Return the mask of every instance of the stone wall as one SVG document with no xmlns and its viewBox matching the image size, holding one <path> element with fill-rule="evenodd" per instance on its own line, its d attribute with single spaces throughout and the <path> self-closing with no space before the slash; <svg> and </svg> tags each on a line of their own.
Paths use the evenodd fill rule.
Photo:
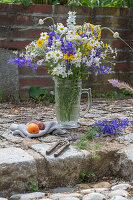
<svg viewBox="0 0 133 200">
<path fill-rule="evenodd" d="M 4 49 L 0 48 L 0 91 L 1 89 L 3 94 L 3 98 L 4 100 L 17 101 L 19 98 L 19 81 L 18 70 L 18 66 L 14 65 L 8 63 L 8 60 L 10 56 L 14 57 L 14 55 L 11 50 Z"/>
<path fill-rule="evenodd" d="M 5 62 L 6 68 L 12 69 L 15 67 L 8 64 L 8 58 L 10 58 L 9 51 L 7 50 L 20 50 L 24 49 L 25 45 L 35 39 L 39 37 L 40 32 L 44 31 L 48 31 L 48 25 L 52 24 L 51 20 L 46 20 L 43 27 L 39 26 L 33 30 L 23 31 L 18 31 L 22 28 L 26 28 L 33 25 L 37 24 L 40 18 L 44 18 L 48 16 L 52 16 L 56 23 L 61 21 L 64 25 L 67 18 L 67 14 L 69 10 L 77 12 L 77 24 L 81 24 L 84 22 L 89 22 L 95 24 L 99 24 L 110 27 L 114 31 L 118 31 L 120 35 L 129 45 L 133 47 L 133 32 L 132 28 L 133 20 L 133 8 L 98 8 L 61 6 L 47 5 L 30 5 L 28 8 L 24 9 L 22 5 L 0 4 L 0 48 L 4 49 L 4 54 L 6 58 L 7 62 Z M 115 73 L 110 75 L 100 75 L 96 77 L 92 76 L 89 77 L 90 80 L 84 81 L 84 87 L 90 87 L 94 89 L 99 92 L 103 92 L 104 91 L 112 88 L 112 86 L 108 83 L 107 79 L 112 77 L 120 79 L 121 81 L 125 81 L 131 85 L 133 85 L 133 54 L 129 48 L 125 44 L 119 40 L 113 38 L 111 32 L 103 30 L 102 35 L 102 39 L 113 45 L 113 47 L 118 49 L 118 54 L 115 69 Z M 37 70 L 19 68 L 18 78 L 19 86 L 19 94 L 21 99 L 24 99 L 28 94 L 28 89 L 32 86 L 40 86 L 43 88 L 49 89 L 53 88 L 53 82 L 51 76 L 47 72 L 47 67 L 42 67 Z M 2 75 L 0 83 L 0 89 L 3 88 L 2 83 L 3 85 L 4 78 Z M 0 60 L 0 74 L 3 69 L 2 60 Z M 11 83 L 13 87 L 16 82 L 12 83 L 12 78 L 9 76 Z M 14 73 L 14 78 L 16 75 Z M 6 88 L 6 85 L 3 87 Z"/>
</svg>

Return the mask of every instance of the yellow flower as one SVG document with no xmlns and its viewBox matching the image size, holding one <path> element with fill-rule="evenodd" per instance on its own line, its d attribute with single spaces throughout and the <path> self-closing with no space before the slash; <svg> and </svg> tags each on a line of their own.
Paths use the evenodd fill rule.
<svg viewBox="0 0 133 200">
<path fill-rule="evenodd" d="M 49 36 L 47 34 L 45 37 L 45 40 L 48 40 Z"/>
<path fill-rule="evenodd" d="M 98 28 L 99 32 L 98 36 L 98 40 L 102 39 L 101 38 L 101 30 L 99 26 Z"/>
<path fill-rule="evenodd" d="M 108 44 L 106 42 L 106 49 L 108 49 Z"/>
<path fill-rule="evenodd" d="M 37 45 L 38 47 L 42 47 L 44 42 L 42 41 L 44 40 L 41 39 L 37 40 Z"/>
<path fill-rule="evenodd" d="M 93 34 L 94 26 L 93 25 L 89 23 L 90 29 L 91 27 L 91 31 Z"/>
<path fill-rule="evenodd" d="M 67 60 L 74 60 L 74 54 L 72 54 L 69 56 L 68 54 L 64 54 L 64 59 Z"/>
<path fill-rule="evenodd" d="M 77 31 L 76 33 L 75 31 L 75 35 L 78 35 Z"/>
<path fill-rule="evenodd" d="M 87 46 L 89 50 L 92 50 L 92 47 L 89 43 Z"/>
<path fill-rule="evenodd" d="M 86 32 L 84 31 L 80 31 L 80 34 L 84 34 Z"/>
</svg>

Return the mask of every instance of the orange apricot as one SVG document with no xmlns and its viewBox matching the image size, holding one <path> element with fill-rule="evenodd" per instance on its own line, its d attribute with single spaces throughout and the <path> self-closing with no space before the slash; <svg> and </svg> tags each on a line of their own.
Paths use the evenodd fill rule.
<svg viewBox="0 0 133 200">
<path fill-rule="evenodd" d="M 28 129 L 27 129 L 29 133 L 33 134 L 37 134 L 39 132 L 39 128 L 37 124 L 33 123 L 32 123 L 28 125 Z"/>
</svg>

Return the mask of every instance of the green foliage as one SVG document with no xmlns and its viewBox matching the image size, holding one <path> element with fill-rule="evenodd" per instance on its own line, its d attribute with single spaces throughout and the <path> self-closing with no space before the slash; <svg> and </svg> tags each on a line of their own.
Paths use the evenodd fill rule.
<svg viewBox="0 0 133 200">
<path fill-rule="evenodd" d="M 95 177 L 95 174 L 93 172 L 89 172 L 85 173 L 84 172 L 80 172 L 79 177 L 81 182 L 84 182 L 89 181 L 87 180 L 91 177 Z"/>
<path fill-rule="evenodd" d="M 91 7 L 133 7 L 133 0 L 70 0 L 69 2 L 68 0 L 68 5 L 74 5 L 78 6 L 79 5 Z"/>
<path fill-rule="evenodd" d="M 42 96 L 44 93 L 44 89 L 43 91 L 40 87 L 36 87 L 34 86 L 30 88 L 29 93 L 30 97 L 34 98 L 35 99 L 39 98 L 41 94 Z"/>
<path fill-rule="evenodd" d="M 36 182 L 32 181 L 31 181 L 29 185 L 30 191 L 33 192 L 39 192 L 39 190 Z"/>
<path fill-rule="evenodd" d="M 78 139 L 76 144 L 79 149 L 86 149 L 87 143 L 88 143 L 88 139 L 94 139 L 95 136 L 97 132 L 96 133 L 96 129 L 92 128 L 93 129 L 88 130 L 84 136 L 79 138 L 80 139 Z"/>
<path fill-rule="evenodd" d="M 54 101 L 54 96 L 50 94 L 47 90 L 44 90 L 39 87 L 36 87 L 34 86 L 30 88 L 29 92 L 29 96 L 34 99 L 35 99 L 36 102 L 39 103 L 43 102 L 49 104 L 49 103 L 53 103 Z"/>
<path fill-rule="evenodd" d="M 28 7 L 30 3 L 39 4 L 46 4 L 59 5 L 59 4 L 63 5 L 67 4 L 71 6 L 80 6 L 97 7 L 129 7 L 127 8 L 133 7 L 133 0 L 67 0 L 69 1 L 65 0 L 0 0 L 0 3 L 19 3 L 23 4 L 24 8 Z"/>
<path fill-rule="evenodd" d="M 0 103 L 1 103 L 3 99 L 2 96 L 2 90 L 0 90 Z"/>
<path fill-rule="evenodd" d="M 96 91 L 94 90 L 92 90 L 92 94 L 93 98 L 123 98 L 127 96 L 132 95 L 131 92 L 130 92 L 126 90 L 121 91 L 123 92 L 111 91 L 110 91 L 102 93 L 96 93 Z"/>
<path fill-rule="evenodd" d="M 97 135 L 97 132 L 95 128 L 92 128 L 86 132 L 84 136 L 83 136 L 78 139 L 76 144 L 78 148 L 83 150 L 86 149 L 88 141 L 88 139 L 92 139 L 93 141 L 93 146 L 92 148 L 94 152 L 92 155 L 93 160 L 94 159 L 98 159 L 99 160 L 101 158 L 100 155 L 96 154 L 96 151 L 102 147 L 104 145 L 98 142 L 96 144 L 94 140 L 96 133 Z"/>
<path fill-rule="evenodd" d="M 100 160 L 101 158 L 101 156 L 95 153 L 93 155 L 92 153 L 92 158 L 95 159 Z"/>
<path fill-rule="evenodd" d="M 21 3 L 24 7 L 25 8 L 29 6 L 31 2 L 31 0 L 14 0 L 13 3 Z"/>
<path fill-rule="evenodd" d="M 28 7 L 32 2 L 31 0 L 0 0 L 0 3 L 6 3 L 13 4 L 11 3 L 21 4 L 25 7 L 24 8 Z"/>
</svg>

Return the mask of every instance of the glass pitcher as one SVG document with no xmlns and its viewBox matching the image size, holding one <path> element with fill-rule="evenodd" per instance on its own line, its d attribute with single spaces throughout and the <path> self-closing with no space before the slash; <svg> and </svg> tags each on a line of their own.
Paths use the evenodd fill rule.
<svg viewBox="0 0 133 200">
<path fill-rule="evenodd" d="M 59 78 L 55 77 L 57 78 L 54 78 L 55 86 L 55 109 L 57 121 L 60 128 L 67 128 L 65 129 L 77 128 L 79 127 L 78 120 L 80 116 L 84 116 L 84 114 L 88 112 L 91 107 L 92 102 L 91 97 L 91 89 L 82 89 L 82 80 L 69 79 L 65 79 Z M 83 93 L 87 93 L 88 99 L 87 107 L 85 111 L 85 112 L 80 114 L 80 106 L 81 94 Z"/>
</svg>

